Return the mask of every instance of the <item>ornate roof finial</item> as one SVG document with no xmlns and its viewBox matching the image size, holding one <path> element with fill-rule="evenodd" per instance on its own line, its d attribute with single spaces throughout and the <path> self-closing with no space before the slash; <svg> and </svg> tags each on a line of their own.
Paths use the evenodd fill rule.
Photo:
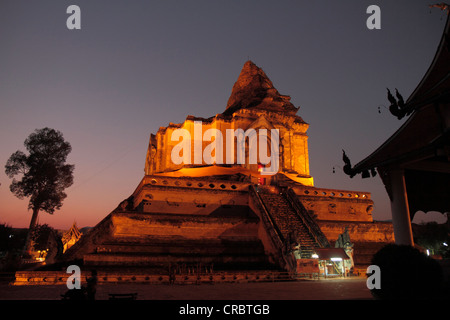
<svg viewBox="0 0 450 320">
<path fill-rule="evenodd" d="M 449 15 L 449 4 L 442 2 L 440 3 L 429 5 L 430 9 L 431 8 L 435 7 L 441 9 L 443 11 L 447 10 L 447 15 Z"/>
</svg>

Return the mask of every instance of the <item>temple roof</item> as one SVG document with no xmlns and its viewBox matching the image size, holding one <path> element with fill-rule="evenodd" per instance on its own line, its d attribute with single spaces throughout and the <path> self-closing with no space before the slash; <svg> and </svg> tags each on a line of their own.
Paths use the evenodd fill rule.
<svg viewBox="0 0 450 320">
<path fill-rule="evenodd" d="M 317 255 L 319 256 L 319 260 L 330 260 L 333 258 L 340 258 L 344 260 L 350 259 L 350 258 L 346 253 L 343 248 L 316 248 L 315 250 Z"/>
<path fill-rule="evenodd" d="M 236 82 L 233 87 L 224 114 L 231 114 L 240 109 L 256 107 L 266 109 L 277 111 L 287 111 L 295 114 L 299 110 L 290 101 L 290 96 L 281 95 L 273 85 L 273 84 L 264 71 L 249 60 L 244 65 Z"/>
<path fill-rule="evenodd" d="M 448 199 L 450 192 L 450 57 L 450 18 L 449 16 L 436 54 L 428 70 L 417 87 L 405 103 L 403 109 L 409 117 L 401 127 L 376 150 L 348 171 L 351 176 L 360 173 L 365 177 L 369 176 L 368 171 L 377 168 L 384 183 L 389 195 L 391 188 L 387 172 L 393 168 L 399 168 L 405 170 L 405 181 L 408 192 L 408 199 L 411 215 L 420 210 L 445 212 L 450 210 Z"/>
<path fill-rule="evenodd" d="M 65 243 L 69 241 L 71 239 L 76 239 L 80 238 L 82 234 L 78 228 L 77 227 L 75 222 L 74 222 L 70 229 L 62 235 L 62 242 Z"/>
<path fill-rule="evenodd" d="M 446 119 L 448 116 L 448 104 L 450 100 L 450 38 L 449 34 L 450 28 L 450 17 L 449 17 L 436 54 L 428 70 L 417 87 L 408 99 L 404 107 L 411 115 L 401 127 L 374 152 L 354 166 L 353 171 L 357 173 L 376 167 L 403 161 L 407 158 L 418 157 L 424 156 L 427 151 L 432 152 L 438 147 L 443 145 L 449 138 L 448 127 L 445 128 Z M 435 103 L 441 104 L 441 110 L 437 111 Z"/>
<path fill-rule="evenodd" d="M 444 94 L 448 94 L 450 86 L 450 34 L 449 36 L 450 28 L 450 16 L 449 16 L 439 45 L 434 58 L 427 72 L 417 87 L 406 102 L 406 106 L 411 109 L 416 109 L 425 104 L 430 103 L 440 98 Z"/>
</svg>

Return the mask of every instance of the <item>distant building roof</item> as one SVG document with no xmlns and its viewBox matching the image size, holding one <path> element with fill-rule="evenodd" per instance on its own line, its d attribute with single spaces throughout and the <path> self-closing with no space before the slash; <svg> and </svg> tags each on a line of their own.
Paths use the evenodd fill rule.
<svg viewBox="0 0 450 320">
<path fill-rule="evenodd" d="M 74 239 L 78 240 L 82 235 L 82 234 L 79 230 L 76 225 L 76 222 L 74 222 L 70 229 L 66 232 L 63 235 L 61 241 L 62 239 L 63 244 L 65 244 L 72 239 Z"/>
</svg>

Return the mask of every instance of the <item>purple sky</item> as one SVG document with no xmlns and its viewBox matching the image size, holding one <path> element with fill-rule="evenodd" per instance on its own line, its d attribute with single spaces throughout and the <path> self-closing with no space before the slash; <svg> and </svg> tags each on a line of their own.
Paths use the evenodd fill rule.
<svg viewBox="0 0 450 320">
<path fill-rule="evenodd" d="M 0 0 L 0 222 L 17 227 L 28 227 L 31 215 L 27 210 L 28 201 L 15 198 L 9 191 L 10 179 L 4 174 L 4 165 L 11 154 L 18 149 L 25 151 L 22 141 L 37 128 L 50 127 L 61 131 L 74 148 L 67 162 L 75 165 L 75 181 L 62 208 L 51 216 L 42 211 L 39 221 L 57 228 L 68 228 L 75 220 L 79 227 L 95 225 L 134 191 L 144 174 L 144 164 L 149 135 L 170 122 L 180 123 L 189 115 L 209 117 L 224 111 L 232 88 L 245 61 L 249 59 L 264 70 L 281 94 L 290 95 L 292 104 L 301 108 L 298 113 L 309 125 L 310 170 L 317 187 L 369 191 L 375 203 L 374 218 L 378 220 L 390 219 L 390 208 L 387 195 L 379 177 L 362 180 L 360 176 L 350 179 L 342 173 L 342 148 L 354 163 L 363 160 L 403 124 L 383 109 L 378 114 L 378 106 L 387 104 L 386 87 L 399 89 L 406 100 L 427 70 L 435 54 L 447 17 L 441 10 L 429 8 L 430 0 L 362 1 L 133 1 L 18 1 Z M 74 3 L 81 8 L 81 30 L 68 30 L 66 8 Z M 373 3 L 381 8 L 381 30 L 368 30 L 366 8 Z"/>
</svg>

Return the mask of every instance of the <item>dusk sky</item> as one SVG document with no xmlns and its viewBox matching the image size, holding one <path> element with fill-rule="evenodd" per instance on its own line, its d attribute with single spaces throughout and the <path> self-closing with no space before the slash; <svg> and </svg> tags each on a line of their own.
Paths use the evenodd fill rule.
<svg viewBox="0 0 450 320">
<path fill-rule="evenodd" d="M 36 129 L 48 127 L 60 130 L 73 147 L 67 162 L 75 165 L 73 186 L 66 190 L 67 196 L 61 209 L 52 215 L 41 211 L 39 221 L 60 229 L 68 229 L 75 220 L 79 227 L 94 226 L 134 191 L 144 175 L 144 164 L 150 134 L 171 123 L 182 123 L 188 115 L 208 118 L 224 111 L 232 88 L 245 62 L 249 59 L 264 70 L 280 93 L 291 96 L 291 102 L 301 109 L 297 112 L 308 124 L 310 172 L 317 187 L 371 192 L 375 203 L 374 220 L 391 219 L 389 200 L 380 178 L 363 179 L 359 176 L 351 179 L 342 172 L 342 148 L 355 164 L 370 154 L 398 129 L 403 122 L 396 119 L 381 105 L 387 107 L 386 88 L 398 89 L 406 100 L 419 83 L 431 63 L 442 35 L 447 16 L 442 10 L 429 8 L 430 0 L 374 1 L 355 0 L 335 1 L 166 1 L 105 1 L 36 1 L 0 0 L 0 222 L 16 227 L 28 227 L 31 217 L 27 199 L 19 200 L 9 190 L 10 180 L 3 171 L 6 161 L 15 150 L 26 151 L 22 142 Z M 81 30 L 69 30 L 66 25 L 68 6 L 75 4 L 81 8 Z M 366 25 L 369 5 L 378 5 L 381 10 L 381 30 L 369 30 Z"/>
</svg>

